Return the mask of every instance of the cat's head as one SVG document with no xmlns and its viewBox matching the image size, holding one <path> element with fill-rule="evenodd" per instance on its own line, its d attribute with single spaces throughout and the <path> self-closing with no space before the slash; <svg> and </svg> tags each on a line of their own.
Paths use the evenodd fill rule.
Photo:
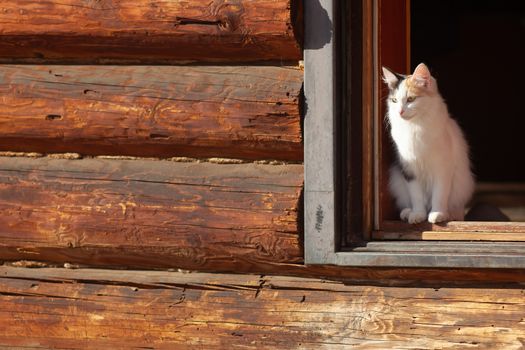
<svg viewBox="0 0 525 350">
<path fill-rule="evenodd" d="M 402 75 L 391 71 L 383 66 L 383 81 L 387 84 L 389 89 L 388 105 L 389 117 L 398 117 L 409 120 L 418 115 L 418 111 L 425 107 L 425 100 L 434 97 L 438 95 L 436 80 L 432 77 L 428 67 L 422 63 L 417 66 L 412 75 Z"/>
</svg>

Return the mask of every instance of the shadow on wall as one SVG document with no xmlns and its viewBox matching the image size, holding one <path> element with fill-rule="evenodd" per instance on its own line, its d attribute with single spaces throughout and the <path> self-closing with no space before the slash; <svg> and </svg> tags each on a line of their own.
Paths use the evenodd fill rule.
<svg viewBox="0 0 525 350">
<path fill-rule="evenodd" d="M 304 46 L 305 50 L 312 50 L 321 49 L 331 41 L 333 29 L 333 24 L 326 10 L 322 6 L 319 0 L 306 0 L 304 5 L 306 14 L 313 14 L 306 18 L 308 24 L 305 29 L 305 34 L 306 36 Z"/>
<path fill-rule="evenodd" d="M 334 28 L 333 27 L 333 23 L 325 9 L 321 4 L 320 0 L 305 0 L 304 4 L 305 22 L 305 29 L 304 50 L 318 50 L 322 49 L 331 42 Z M 303 86 L 301 96 L 301 133 L 304 141 L 304 119 L 308 112 L 308 102 L 304 93 L 304 84 Z"/>
</svg>

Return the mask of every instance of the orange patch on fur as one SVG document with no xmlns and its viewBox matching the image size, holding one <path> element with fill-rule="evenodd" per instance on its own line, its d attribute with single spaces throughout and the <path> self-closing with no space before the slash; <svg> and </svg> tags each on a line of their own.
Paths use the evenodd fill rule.
<svg viewBox="0 0 525 350">
<path fill-rule="evenodd" d="M 422 88 L 422 87 L 417 85 L 415 81 L 412 79 L 413 75 L 411 75 L 406 78 L 404 82 L 406 86 L 407 91 L 409 95 L 421 96 L 422 95 L 428 94 L 426 89 Z"/>
</svg>

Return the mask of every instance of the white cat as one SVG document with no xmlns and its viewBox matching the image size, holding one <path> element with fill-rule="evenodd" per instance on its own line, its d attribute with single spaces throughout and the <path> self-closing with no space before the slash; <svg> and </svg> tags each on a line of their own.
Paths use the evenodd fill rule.
<svg viewBox="0 0 525 350">
<path fill-rule="evenodd" d="M 474 179 L 471 171 L 467 144 L 459 126 L 449 115 L 446 105 L 438 90 L 437 84 L 426 65 L 420 63 L 411 76 L 406 76 L 395 73 L 383 67 L 384 80 L 390 90 L 387 115 L 391 128 L 391 134 L 397 149 L 399 162 L 391 168 L 389 187 L 400 210 L 400 218 L 414 224 L 427 220 L 432 223 L 454 220 L 463 220 L 465 207 L 471 196 L 474 189 Z"/>
</svg>

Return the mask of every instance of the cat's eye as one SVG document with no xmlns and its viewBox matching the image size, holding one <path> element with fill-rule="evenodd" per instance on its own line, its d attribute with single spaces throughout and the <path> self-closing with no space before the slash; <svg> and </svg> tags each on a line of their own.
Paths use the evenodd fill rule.
<svg viewBox="0 0 525 350">
<path fill-rule="evenodd" d="M 407 97 L 407 102 L 409 102 L 409 103 L 414 101 L 416 98 L 416 96 L 411 96 Z"/>
<path fill-rule="evenodd" d="M 392 97 L 391 99 L 390 97 L 391 102 L 396 103 L 397 103 L 397 98 Z"/>
</svg>

